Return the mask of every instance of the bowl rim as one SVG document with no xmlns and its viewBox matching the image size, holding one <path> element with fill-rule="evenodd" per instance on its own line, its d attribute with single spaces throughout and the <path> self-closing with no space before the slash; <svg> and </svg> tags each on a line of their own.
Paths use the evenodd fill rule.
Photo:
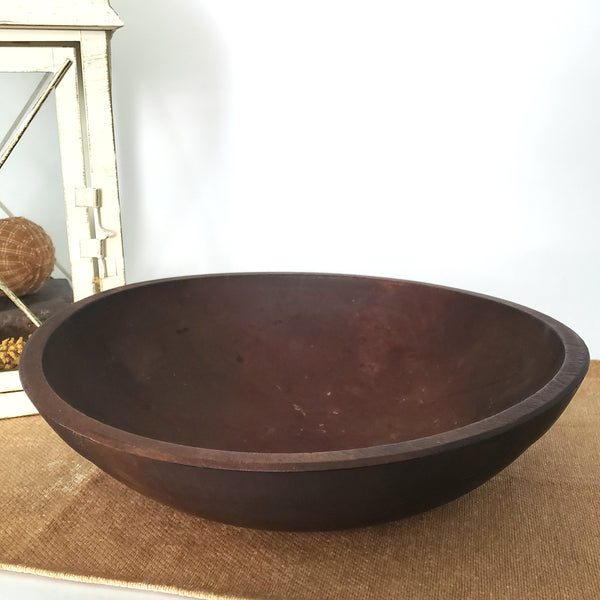
<svg viewBox="0 0 600 600">
<path fill-rule="evenodd" d="M 54 428 L 70 431 L 74 435 L 115 450 L 147 459 L 189 466 L 234 471 L 309 471 L 343 469 L 385 464 L 419 458 L 479 442 L 502 433 L 534 418 L 576 391 L 587 372 L 589 365 L 589 352 L 581 337 L 565 325 L 549 316 L 528 307 L 492 296 L 452 287 L 404 279 L 364 275 L 300 272 L 245 272 L 181 276 L 157 279 L 125 285 L 90 296 L 76 302 L 47 320 L 34 333 L 25 346 L 20 362 L 19 373 L 23 389 L 43 418 Z M 45 377 L 42 365 L 44 348 L 49 338 L 71 315 L 85 307 L 127 290 L 164 283 L 194 279 L 253 276 L 347 278 L 371 280 L 430 287 L 497 303 L 524 313 L 541 322 L 556 333 L 563 344 L 564 354 L 562 363 L 551 379 L 535 392 L 517 403 L 493 415 L 463 426 L 429 436 L 380 445 L 352 449 L 309 452 L 250 452 L 205 448 L 160 440 L 133 433 L 99 421 L 73 407 L 56 394 Z"/>
</svg>

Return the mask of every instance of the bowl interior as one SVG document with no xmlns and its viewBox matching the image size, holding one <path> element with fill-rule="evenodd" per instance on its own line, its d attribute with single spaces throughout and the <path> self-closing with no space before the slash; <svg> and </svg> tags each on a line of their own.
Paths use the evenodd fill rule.
<svg viewBox="0 0 600 600">
<path fill-rule="evenodd" d="M 42 364 L 45 377 L 55 392 L 72 407 L 99 421 L 141 436 L 203 448 L 257 452 L 313 452 L 368 447 L 425 437 L 476 422 L 512 406 L 542 387 L 558 371 L 564 356 L 563 342 L 552 328 L 533 315 L 498 301 L 452 290 L 408 282 L 346 276 L 260 274 L 215 276 L 170 280 L 132 287 L 96 299 L 70 314 L 51 335 L 44 348 Z"/>
</svg>

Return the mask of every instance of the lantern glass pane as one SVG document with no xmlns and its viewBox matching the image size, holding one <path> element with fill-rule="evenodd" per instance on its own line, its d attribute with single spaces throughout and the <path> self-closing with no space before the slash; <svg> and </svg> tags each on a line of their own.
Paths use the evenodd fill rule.
<svg viewBox="0 0 600 600">
<path fill-rule="evenodd" d="M 25 217 L 41 226 L 52 239 L 55 248 L 57 262 L 66 269 L 70 269 L 59 146 L 55 96 L 51 93 L 0 170 L 0 203 L 14 215 Z M 32 96 L 36 96 L 38 86 L 44 82 L 45 73 L 0 73 L 0 138 L 8 138 L 20 120 L 24 109 Z M 53 277 L 64 278 L 64 274 L 55 267 Z M 0 206 L 0 219 L 8 216 Z"/>
</svg>

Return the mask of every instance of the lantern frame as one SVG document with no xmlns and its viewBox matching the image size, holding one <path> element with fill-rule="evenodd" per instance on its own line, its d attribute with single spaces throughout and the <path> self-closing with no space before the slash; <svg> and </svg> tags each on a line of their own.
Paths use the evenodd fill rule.
<svg viewBox="0 0 600 600">
<path fill-rule="evenodd" d="M 60 70 L 64 71 L 53 89 L 55 96 L 70 266 L 74 301 L 125 284 L 125 274 L 111 92 L 110 59 L 110 43 L 113 32 L 124 24 L 106 0 L 0 0 L 0 72 L 55 74 Z M 0 373 L 0 417 L 36 412 L 22 391 L 17 371 Z M 30 104 L 36 100 L 34 91 Z"/>
</svg>

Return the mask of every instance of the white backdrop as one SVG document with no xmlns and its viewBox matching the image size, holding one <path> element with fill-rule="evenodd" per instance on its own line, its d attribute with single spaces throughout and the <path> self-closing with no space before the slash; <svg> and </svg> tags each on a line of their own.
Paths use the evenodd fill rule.
<svg viewBox="0 0 600 600">
<path fill-rule="evenodd" d="M 112 0 L 126 26 L 113 37 L 113 91 L 128 281 L 206 272 L 275 270 L 344 272 L 414 279 L 469 289 L 513 300 L 550 314 L 574 328 L 587 341 L 594 358 L 600 358 L 599 281 L 600 245 L 600 3 L 582 0 L 428 1 L 386 0 Z"/>
</svg>

